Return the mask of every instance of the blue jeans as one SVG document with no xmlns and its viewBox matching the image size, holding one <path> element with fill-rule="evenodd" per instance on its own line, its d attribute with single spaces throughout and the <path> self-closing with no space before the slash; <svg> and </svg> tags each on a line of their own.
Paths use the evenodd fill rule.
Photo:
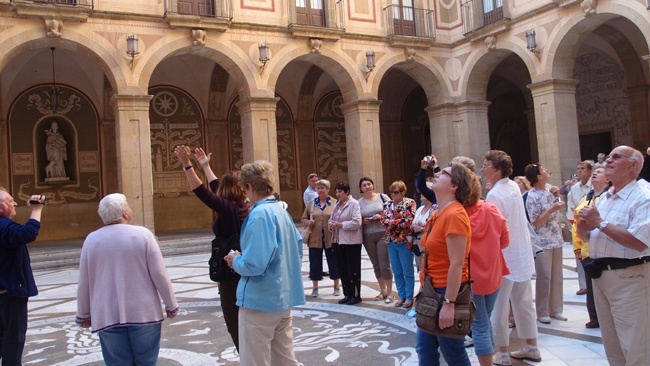
<svg viewBox="0 0 650 366">
<path fill-rule="evenodd" d="M 441 352 L 448 365 L 459 366 L 472 366 L 464 346 L 464 339 L 460 339 L 440 337 L 424 332 L 418 328 L 416 335 L 416 351 L 418 355 L 419 366 L 440 366 L 440 354 Z M 436 288 L 435 291 L 441 294 L 445 294 L 445 288 Z"/>
<path fill-rule="evenodd" d="M 414 294 L 414 255 L 407 247 L 406 243 L 398 243 L 391 241 L 388 244 L 388 252 L 392 269 L 394 274 L 395 282 L 398 292 L 399 298 L 406 300 L 413 300 Z"/>
<path fill-rule="evenodd" d="M 490 319 L 499 290 L 497 290 L 493 293 L 488 295 L 479 295 L 473 294 L 473 300 L 477 306 L 475 322 L 472 325 L 472 339 L 474 343 L 475 353 L 479 356 L 493 354 L 494 350 L 492 335 L 492 328 Z"/>
<path fill-rule="evenodd" d="M 134 365 L 143 366 L 156 365 L 159 353 L 162 323 L 157 323 L 153 324 L 141 325 L 120 326 L 107 329 L 99 332 L 99 335 L 104 361 L 107 366 L 117 366 Z"/>
</svg>

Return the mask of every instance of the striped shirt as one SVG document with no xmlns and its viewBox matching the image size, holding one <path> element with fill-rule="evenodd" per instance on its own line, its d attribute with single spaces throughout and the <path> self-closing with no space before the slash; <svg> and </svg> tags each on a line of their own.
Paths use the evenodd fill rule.
<svg viewBox="0 0 650 366">
<path fill-rule="evenodd" d="M 589 257 L 596 258 L 612 257 L 632 259 L 650 255 L 650 190 L 641 187 L 637 182 L 633 180 L 621 190 L 614 193 L 610 191 L 602 195 L 596 206 L 602 218 L 612 225 L 624 227 L 631 234 L 646 245 L 646 250 L 638 251 L 624 246 L 616 242 L 604 233 L 597 229 L 591 230 L 589 244 Z"/>
</svg>

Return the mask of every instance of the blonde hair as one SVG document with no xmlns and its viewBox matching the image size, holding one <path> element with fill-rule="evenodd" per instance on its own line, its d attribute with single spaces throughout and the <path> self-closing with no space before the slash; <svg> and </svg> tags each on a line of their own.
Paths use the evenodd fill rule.
<svg viewBox="0 0 650 366">
<path fill-rule="evenodd" d="M 239 185 L 245 188 L 249 183 L 255 192 L 271 195 L 274 191 L 273 166 L 270 162 L 263 160 L 258 160 L 254 162 L 245 164 L 241 167 L 241 172 L 239 181 Z"/>
<path fill-rule="evenodd" d="M 532 187 L 530 183 L 526 177 L 522 176 L 516 176 L 514 179 L 516 182 L 517 180 L 521 181 L 524 186 L 525 186 L 526 190 L 530 190 Z"/>
</svg>

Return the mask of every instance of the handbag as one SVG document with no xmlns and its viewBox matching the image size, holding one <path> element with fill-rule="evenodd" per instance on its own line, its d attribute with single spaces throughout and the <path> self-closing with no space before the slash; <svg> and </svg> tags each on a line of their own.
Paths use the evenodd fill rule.
<svg viewBox="0 0 650 366">
<path fill-rule="evenodd" d="M 224 258 L 232 250 L 240 250 L 240 236 L 241 224 L 236 212 L 236 206 L 232 204 L 232 211 L 235 224 L 235 232 L 229 237 L 223 237 L 218 234 L 212 242 L 212 246 L 211 257 L 208 262 L 209 266 L 209 275 L 211 280 L 215 282 L 222 282 L 232 280 L 238 280 L 241 276 L 231 268 L 230 268 Z"/>
<path fill-rule="evenodd" d="M 439 326 L 439 314 L 444 302 L 444 295 L 436 293 L 433 286 L 433 282 L 431 277 L 426 275 L 423 291 L 416 296 L 416 303 L 415 308 L 417 312 L 416 321 L 417 326 L 424 332 L 441 337 L 462 339 L 469 334 L 472 325 L 475 319 L 476 307 L 475 303 L 471 299 L 472 295 L 471 286 L 471 275 L 469 281 L 462 283 L 455 301 L 454 312 L 454 324 L 450 327 L 442 329 Z M 426 250 L 424 253 L 424 270 L 426 274 L 428 258 Z"/>
<path fill-rule="evenodd" d="M 299 231 L 302 238 L 304 244 L 308 244 L 310 235 L 311 233 L 311 229 L 309 226 L 305 225 Z M 310 211 L 309 220 L 313 220 L 314 201 L 313 200 L 309 203 L 311 203 L 310 207 Z"/>
</svg>

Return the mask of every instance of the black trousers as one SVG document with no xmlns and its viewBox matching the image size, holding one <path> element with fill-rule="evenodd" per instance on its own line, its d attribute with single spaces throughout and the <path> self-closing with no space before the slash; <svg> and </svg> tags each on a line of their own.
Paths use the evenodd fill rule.
<svg viewBox="0 0 650 366">
<path fill-rule="evenodd" d="M 6 292 L 0 295 L 0 349 L 1 351 L 0 356 L 3 366 L 20 366 L 22 363 L 22 355 L 24 347 L 27 327 L 27 305 L 28 299 L 19 297 L 9 297 Z"/>
<path fill-rule="evenodd" d="M 332 246 L 333 246 L 340 273 L 344 296 L 353 298 L 360 297 L 361 277 L 361 250 L 362 244 L 343 244 L 333 243 Z"/>
<path fill-rule="evenodd" d="M 585 280 L 587 287 L 586 301 L 586 305 L 588 312 L 589 316 L 589 320 L 593 322 L 598 322 L 598 319 L 595 304 L 593 289 L 592 279 L 590 275 L 585 271 Z M 580 265 L 582 265 L 582 261 L 580 261 Z"/>
<path fill-rule="evenodd" d="M 238 316 L 239 308 L 236 304 L 236 291 L 239 280 L 230 280 L 230 281 L 219 282 L 219 294 L 220 292 L 221 305 L 225 322 L 229 333 L 237 350 L 239 351 L 238 324 Z"/>
</svg>

